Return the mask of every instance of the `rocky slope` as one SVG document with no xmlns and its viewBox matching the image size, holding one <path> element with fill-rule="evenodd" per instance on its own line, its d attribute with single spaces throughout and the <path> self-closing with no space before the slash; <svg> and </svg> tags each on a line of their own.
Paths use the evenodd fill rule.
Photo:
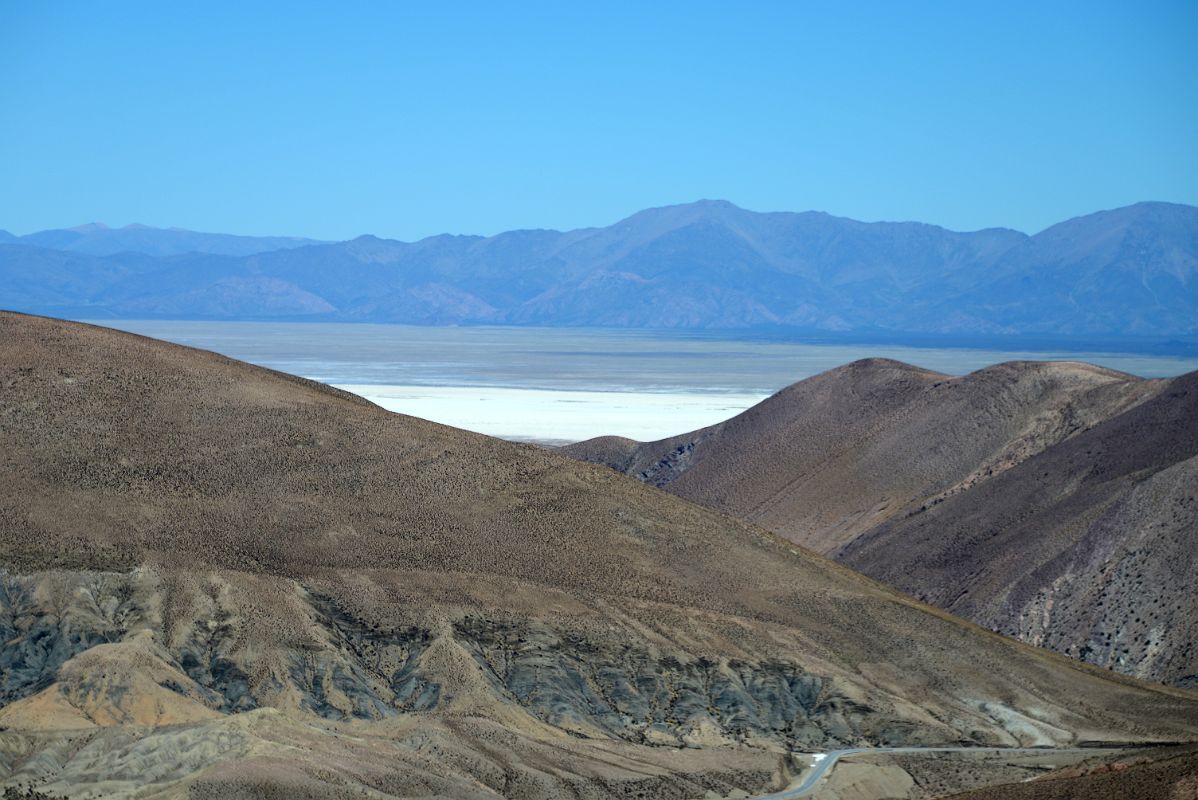
<svg viewBox="0 0 1198 800">
<path fill-rule="evenodd" d="M 557 455 L 389 413 L 326 387 L 210 354 L 89 326 L 4 313 L 0 318 L 0 658 L 0 777 L 75 791 L 143 789 L 158 796 L 350 796 L 366 788 L 397 796 L 698 796 L 708 789 L 763 788 L 778 779 L 779 751 L 847 742 L 1059 743 L 1099 739 L 1180 739 L 1198 734 L 1198 698 L 1123 679 L 996 636 L 933 610 L 771 535 L 602 469 Z"/>
<path fill-rule="evenodd" d="M 1198 372 L 1169 381 L 1153 398 L 1049 449 L 972 490 L 928 508 L 926 512 L 893 519 L 848 544 L 836 555 L 840 560 L 949 610 L 1021 639 L 1133 675 L 1198 688 L 1198 610 L 1193 589 L 1198 560 Z"/>
<path fill-rule="evenodd" d="M 892 362 L 872 360 L 852 364 L 795 384 L 734 419 L 707 429 L 651 444 L 604 438 L 564 448 L 569 455 L 607 465 L 701 504 L 752 521 L 937 605 L 1009 635 L 1139 677 L 1192 686 L 1198 665 L 1193 647 L 1198 609 L 1188 588 L 1198 542 L 1192 505 L 1198 414 L 1193 374 L 1171 381 L 1147 381 L 1082 364 L 1010 362 L 955 379 Z"/>
</svg>

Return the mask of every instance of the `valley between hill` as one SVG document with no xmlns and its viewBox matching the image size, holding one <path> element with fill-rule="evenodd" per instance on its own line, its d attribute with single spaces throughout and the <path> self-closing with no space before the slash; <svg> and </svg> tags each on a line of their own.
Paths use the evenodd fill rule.
<svg viewBox="0 0 1198 800">
<path fill-rule="evenodd" d="M 1147 380 L 1082 363 L 1010 362 L 955 378 L 890 360 L 862 360 L 796 383 L 729 421 L 662 441 L 642 443 L 610 436 L 568 446 L 561 452 L 610 467 L 684 498 L 770 529 L 905 592 L 1004 634 L 1137 677 L 1188 686 L 1198 685 L 1198 609 L 1192 576 L 1198 568 L 1198 480 L 1198 372 L 1171 379 Z"/>
<path fill-rule="evenodd" d="M 853 744 L 1063 745 L 1093 739 L 1179 740 L 1198 731 L 1198 699 L 1191 693 L 1129 680 L 1002 638 L 919 603 L 758 528 L 696 506 L 596 465 L 394 414 L 318 384 L 207 353 L 91 326 L 0 313 L 0 556 L 5 570 L 0 584 L 0 764 L 6 781 L 30 780 L 76 793 L 140 791 L 152 796 L 350 796 L 367 790 L 395 796 L 693 796 L 781 785 L 780 758 L 791 750 Z"/>
</svg>

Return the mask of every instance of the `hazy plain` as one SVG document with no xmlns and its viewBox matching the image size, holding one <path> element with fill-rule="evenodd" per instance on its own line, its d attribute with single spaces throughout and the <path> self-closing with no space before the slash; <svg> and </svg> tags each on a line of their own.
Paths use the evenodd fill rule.
<svg viewBox="0 0 1198 800">
<path fill-rule="evenodd" d="M 510 439 L 563 442 L 611 433 L 649 441 L 715 423 L 738 413 L 790 383 L 859 358 L 884 356 L 951 374 L 961 374 L 999 362 L 1024 359 L 1085 361 L 1147 377 L 1171 376 L 1198 369 L 1198 358 L 1118 353 L 910 347 L 895 345 L 814 343 L 736 339 L 726 334 L 635 330 L 486 327 L 426 327 L 366 324 L 120 320 L 95 323 L 204 349 L 345 388 L 391 410 Z"/>
</svg>

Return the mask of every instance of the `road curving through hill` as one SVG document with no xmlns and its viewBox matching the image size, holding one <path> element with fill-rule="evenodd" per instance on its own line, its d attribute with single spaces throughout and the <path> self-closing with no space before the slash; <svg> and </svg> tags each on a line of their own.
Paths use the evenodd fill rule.
<svg viewBox="0 0 1198 800">
<path fill-rule="evenodd" d="M 801 775 L 787 788 L 777 792 L 757 796 L 752 800 L 794 800 L 812 796 L 823 780 L 842 757 L 863 754 L 877 755 L 908 754 L 922 754 L 956 752 L 982 753 L 991 752 L 1012 753 L 1042 753 L 1049 752 L 1098 754 L 1096 753 L 1124 750 L 1129 748 L 1005 748 L 965 747 L 877 747 L 873 748 L 849 748 L 813 754 L 804 754 L 816 761 L 811 768 Z"/>
</svg>

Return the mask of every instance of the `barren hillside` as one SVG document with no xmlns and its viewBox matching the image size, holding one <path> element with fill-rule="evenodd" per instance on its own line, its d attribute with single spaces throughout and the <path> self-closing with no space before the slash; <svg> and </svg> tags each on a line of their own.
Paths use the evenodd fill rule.
<svg viewBox="0 0 1198 800">
<path fill-rule="evenodd" d="M 1084 364 L 1025 362 L 1001 364 L 956 379 L 890 361 L 867 360 L 799 382 L 726 423 L 660 442 L 639 443 L 607 437 L 563 448 L 570 456 L 605 464 L 701 504 L 754 522 L 925 600 L 997 631 L 1138 677 L 1189 686 L 1198 681 L 1198 619 L 1193 580 L 1198 529 L 1193 500 L 1198 450 L 1198 374 L 1151 382 Z"/>
<path fill-rule="evenodd" d="M 1198 730 L 1198 701 L 1193 694 L 1137 683 L 1013 642 L 943 614 L 766 533 L 596 466 L 388 412 L 320 385 L 191 349 L 84 325 L 4 313 L 0 318 L 0 694 L 0 775 L 74 792 L 151 786 L 165 796 L 350 796 L 367 787 L 391 795 L 550 797 L 584 791 L 590 796 L 701 796 L 706 789 L 762 788 L 773 781 L 779 751 L 852 742 L 1066 743 L 1085 739 L 1190 739 Z"/>
</svg>

